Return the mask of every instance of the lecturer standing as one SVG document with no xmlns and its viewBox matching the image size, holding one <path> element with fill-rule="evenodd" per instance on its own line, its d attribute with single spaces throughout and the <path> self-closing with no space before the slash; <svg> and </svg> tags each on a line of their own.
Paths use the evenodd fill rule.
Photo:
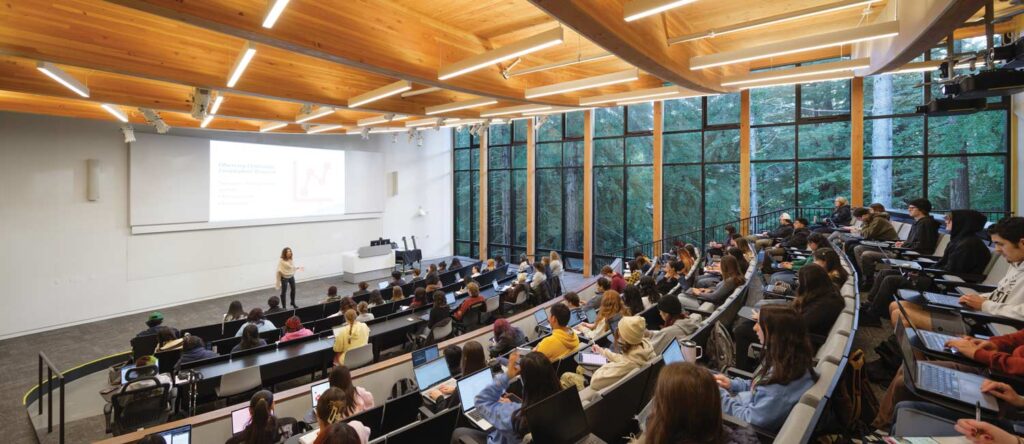
<svg viewBox="0 0 1024 444">
<path fill-rule="evenodd" d="M 289 247 L 285 247 L 282 251 L 276 274 L 276 281 L 275 288 L 280 288 L 281 292 L 280 297 L 282 304 L 286 301 L 285 297 L 289 284 L 291 289 L 290 294 L 291 307 L 298 308 L 295 302 L 296 290 L 296 285 L 294 276 L 295 272 L 303 270 L 303 267 L 296 267 L 293 262 L 293 252 Z"/>
</svg>

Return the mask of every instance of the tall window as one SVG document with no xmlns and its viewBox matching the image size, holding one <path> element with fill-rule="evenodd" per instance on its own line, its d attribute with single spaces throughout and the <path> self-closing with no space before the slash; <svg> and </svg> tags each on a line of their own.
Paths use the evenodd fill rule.
<svg viewBox="0 0 1024 444">
<path fill-rule="evenodd" d="M 738 93 L 711 97 L 679 99 L 664 102 L 663 125 L 663 229 L 662 238 L 683 234 L 736 219 L 739 215 L 739 133 L 740 101 Z"/>
<path fill-rule="evenodd" d="M 583 160 L 584 112 L 578 111 L 566 114 L 550 115 L 538 126 L 536 141 L 536 229 L 536 254 L 543 255 L 553 250 L 559 252 L 566 267 L 573 270 L 582 270 L 583 230 Z"/>
<path fill-rule="evenodd" d="M 454 175 L 453 183 L 454 199 L 454 254 L 462 256 L 477 257 L 479 253 L 479 213 L 479 155 L 480 141 L 475 135 L 471 135 L 467 129 L 460 131 L 454 131 L 453 167 Z"/>
<path fill-rule="evenodd" d="M 653 197 L 653 105 L 649 103 L 624 107 L 614 107 L 595 109 L 594 142 L 594 244 L 595 248 L 594 267 L 598 269 L 612 260 L 628 248 L 653 241 L 652 231 Z"/>
<path fill-rule="evenodd" d="M 526 239 L 526 122 L 522 120 L 509 124 L 490 125 L 488 141 L 488 235 L 489 239 L 488 256 L 493 257 L 500 255 L 511 261 L 525 251 Z"/>
</svg>

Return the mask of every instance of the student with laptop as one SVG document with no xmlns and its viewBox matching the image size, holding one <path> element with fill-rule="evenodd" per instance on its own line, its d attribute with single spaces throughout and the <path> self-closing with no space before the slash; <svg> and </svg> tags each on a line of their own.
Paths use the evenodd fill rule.
<svg viewBox="0 0 1024 444">
<path fill-rule="evenodd" d="M 977 234 L 983 229 L 987 219 L 986 215 L 973 210 L 954 210 L 945 215 L 945 227 L 950 239 L 941 258 L 932 268 L 955 273 L 981 274 L 989 262 L 992 253 Z M 878 271 L 875 275 L 869 296 L 870 304 L 868 310 L 862 310 L 860 318 L 864 326 L 880 325 L 879 318 L 888 319 L 893 310 L 892 299 L 899 289 L 912 288 L 922 290 L 930 287 L 931 279 L 921 273 L 915 276 L 905 276 L 902 270 L 894 268 Z M 914 322 L 920 329 L 931 330 L 931 316 L 921 307 L 908 303 L 905 307 L 914 317 Z"/>
<path fill-rule="evenodd" d="M 315 409 L 318 429 L 302 437 L 300 443 L 324 444 L 333 441 L 329 439 L 337 430 L 332 430 L 332 426 L 340 423 L 351 414 L 345 415 L 345 411 L 349 408 L 344 399 L 346 395 L 341 389 L 332 386 L 322 394 Z M 371 431 L 358 420 L 344 422 L 358 434 L 360 444 L 367 444 Z M 316 438 L 310 441 L 310 437 Z"/>
<path fill-rule="evenodd" d="M 427 324 L 427 328 L 431 329 L 444 320 L 450 320 L 451 317 L 450 308 L 446 301 L 445 293 L 441 291 L 435 291 L 432 296 L 433 300 L 433 305 L 428 314 Z"/>
<path fill-rule="evenodd" d="M 611 331 L 615 331 L 619 322 L 626 313 L 626 309 L 621 298 L 620 293 L 614 290 L 608 290 L 602 295 L 595 322 L 583 322 L 574 327 L 586 337 L 590 339 L 594 339 L 604 335 Z"/>
<path fill-rule="evenodd" d="M 665 365 L 658 374 L 654 396 L 651 402 L 649 414 L 642 426 L 642 433 L 630 444 L 654 444 L 688 442 L 699 443 L 750 444 L 759 443 L 756 435 L 749 429 L 727 427 L 721 409 L 710 407 L 721 404 L 721 393 L 716 388 L 716 382 L 710 371 L 695 364 L 683 362 Z"/>
<path fill-rule="evenodd" d="M 731 379 L 718 373 L 714 377 L 720 388 L 723 412 L 757 427 L 778 432 L 793 406 L 797 404 L 805 392 L 813 386 L 817 378 L 813 365 L 813 353 L 806 327 L 800 316 L 793 308 L 782 305 L 766 305 L 761 310 L 754 329 L 764 348 L 761 366 L 756 370 L 753 380 L 738 378 Z"/>
<path fill-rule="evenodd" d="M 496 319 L 493 325 L 493 335 L 492 344 L 489 350 L 489 355 L 493 358 L 506 354 L 515 348 L 527 342 L 527 337 L 518 327 L 512 326 L 508 320 L 504 318 Z"/>
<path fill-rule="evenodd" d="M 545 355 L 537 352 L 532 352 L 522 356 L 515 352 L 510 357 L 506 372 L 491 378 L 490 369 L 484 369 L 459 381 L 459 390 L 463 411 L 476 428 L 461 427 L 455 430 L 451 442 L 461 444 L 516 444 L 522 442 L 523 437 L 530 431 L 525 412 L 529 407 L 559 392 L 561 388 L 553 367 Z M 521 376 L 523 387 L 523 398 L 521 402 L 509 399 L 505 395 L 511 380 Z M 481 390 L 476 389 L 482 380 L 484 384 Z"/>
<path fill-rule="evenodd" d="M 654 331 L 648 330 L 646 334 L 654 350 L 664 350 L 668 343 L 674 339 L 682 341 L 698 330 L 702 316 L 695 313 L 688 315 L 684 312 L 677 297 L 666 297 L 658 300 L 657 309 L 663 322 L 661 329 Z"/>
<path fill-rule="evenodd" d="M 537 346 L 534 351 L 542 354 L 553 362 L 576 350 L 579 345 L 579 339 L 574 331 L 567 326 L 570 320 L 570 312 L 569 308 L 562 304 L 555 304 L 550 307 L 550 314 L 547 319 L 551 329 L 551 334 L 543 339 Z"/>
<path fill-rule="evenodd" d="M 480 290 L 479 286 L 475 281 L 471 281 L 466 285 L 466 289 L 469 295 L 460 305 L 459 307 L 452 316 L 455 320 L 461 320 L 464 315 L 474 304 L 483 303 L 486 299 L 480 295 Z"/>
<path fill-rule="evenodd" d="M 806 250 L 811 253 L 805 257 L 779 263 L 778 265 L 781 270 L 777 270 L 771 273 L 769 280 L 769 288 L 780 282 L 787 284 L 791 288 L 796 284 L 796 274 L 800 268 L 814 262 L 814 258 L 813 253 L 820 248 L 828 246 L 825 237 L 820 233 L 813 233 L 808 236 Z"/>
<path fill-rule="evenodd" d="M 297 421 L 293 418 L 276 418 L 274 414 L 274 402 L 273 393 L 267 390 L 259 390 L 251 398 L 247 410 L 243 410 L 244 415 L 232 414 L 233 430 L 234 434 L 227 440 L 225 444 L 255 444 L 284 442 L 291 437 L 294 432 L 294 426 Z M 244 422 L 235 425 L 236 415 Z"/>
<path fill-rule="evenodd" d="M 655 350 L 650 343 L 644 336 L 646 332 L 646 322 L 642 316 L 628 316 L 622 318 L 614 335 L 615 344 L 619 353 L 601 347 L 595 344 L 591 348 L 591 354 L 597 355 L 596 361 L 604 361 L 592 374 L 589 388 L 594 391 L 599 391 L 614 384 L 632 371 L 642 366 L 655 357 Z M 564 387 L 573 384 L 582 389 L 584 383 L 583 376 L 575 372 L 567 372 L 560 377 Z"/>
<path fill-rule="evenodd" d="M 315 409 L 326 390 L 333 387 L 339 389 L 342 393 L 340 400 L 342 419 L 370 409 L 376 405 L 372 393 L 360 386 L 355 386 L 350 371 L 345 365 L 337 365 L 330 370 L 327 381 L 315 385 L 311 388 L 312 408 L 303 419 L 308 424 L 312 425 L 316 423 L 316 416 Z"/>
</svg>

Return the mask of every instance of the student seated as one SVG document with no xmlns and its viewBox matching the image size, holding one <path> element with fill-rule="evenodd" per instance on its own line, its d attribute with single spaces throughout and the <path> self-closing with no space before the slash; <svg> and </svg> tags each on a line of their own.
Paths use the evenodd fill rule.
<svg viewBox="0 0 1024 444">
<path fill-rule="evenodd" d="M 790 261 L 781 262 L 779 265 L 782 269 L 774 272 L 770 275 L 769 282 L 769 287 L 773 286 L 780 282 L 788 285 L 791 289 L 794 285 L 796 280 L 796 273 L 801 267 L 814 262 L 813 253 L 820 248 L 828 246 L 825 237 L 820 233 L 811 233 L 808 237 L 806 250 L 810 252 L 807 257 Z"/>
<path fill-rule="evenodd" d="M 276 443 L 287 441 L 293 435 L 296 422 L 295 418 L 276 418 L 274 414 L 274 402 L 273 393 L 267 390 L 259 390 L 251 397 L 249 408 L 250 421 L 243 430 L 235 434 L 227 440 L 225 444 Z"/>
<path fill-rule="evenodd" d="M 369 327 L 364 323 L 358 321 L 356 311 L 349 309 L 345 314 L 346 324 L 334 330 L 335 340 L 333 350 L 336 352 L 334 361 L 336 365 L 344 364 L 345 354 L 350 350 L 366 345 L 368 342 L 370 331 Z"/>
<path fill-rule="evenodd" d="M 600 305 L 604 293 L 610 290 L 610 281 L 604 277 L 599 277 L 595 284 L 595 290 L 592 296 L 588 299 L 584 305 L 584 310 L 594 309 L 596 310 Z"/>
<path fill-rule="evenodd" d="M 444 356 L 444 361 L 448 366 L 448 373 L 451 373 L 453 378 L 458 378 L 462 377 L 462 347 L 453 344 L 444 348 L 443 354 Z"/>
<path fill-rule="evenodd" d="M 625 287 L 626 283 L 625 279 L 618 273 L 613 270 L 611 266 L 605 265 L 607 266 L 602 267 L 601 274 L 603 277 L 607 278 L 610 284 L 610 289 L 614 290 L 617 292 L 621 293 Z"/>
<path fill-rule="evenodd" d="M 427 293 L 424 287 L 417 287 L 414 291 L 413 300 L 410 302 L 409 307 L 414 309 L 428 305 Z"/>
<path fill-rule="evenodd" d="M 576 327 L 583 335 L 592 340 L 615 330 L 619 321 L 621 320 L 626 311 L 619 293 L 613 290 L 609 290 L 601 297 L 601 304 L 598 309 L 596 323 L 582 322 Z"/>
<path fill-rule="evenodd" d="M 186 335 L 183 342 L 182 353 L 175 367 L 178 368 L 184 364 L 204 359 L 214 358 L 220 356 L 217 352 L 212 351 L 205 348 L 205 343 L 200 337 L 192 335 Z"/>
<path fill-rule="evenodd" d="M 631 284 L 626 286 L 622 295 L 624 304 L 629 315 L 638 315 L 643 312 L 646 308 L 642 297 L 639 288 Z"/>
<path fill-rule="evenodd" d="M 343 316 L 346 311 L 350 310 L 354 310 L 357 308 L 357 304 L 352 297 L 347 296 L 342 298 L 339 307 L 338 311 L 328 316 L 330 318 L 339 316 Z M 371 302 L 370 306 L 373 306 Z"/>
<path fill-rule="evenodd" d="M 338 291 L 336 286 L 330 286 L 328 289 L 326 298 L 322 302 L 322 304 L 325 304 L 337 301 L 340 301 L 341 298 L 338 295 Z"/>
<path fill-rule="evenodd" d="M 260 333 L 274 330 L 278 328 L 270 321 L 266 319 L 262 308 L 257 307 L 250 310 L 247 323 L 241 325 L 235 335 L 236 337 L 241 336 L 246 326 L 251 325 L 255 325 Z"/>
<path fill-rule="evenodd" d="M 375 318 L 374 314 L 370 312 L 368 304 L 364 301 L 357 304 L 356 310 L 357 314 L 356 320 L 360 322 L 367 322 Z"/>
<path fill-rule="evenodd" d="M 413 269 L 412 267 L 412 277 L 410 281 L 411 282 L 416 282 L 422 280 L 423 278 L 421 275 L 421 269 L 419 268 L 414 267 Z"/>
<path fill-rule="evenodd" d="M 353 298 L 364 295 L 369 293 L 369 285 L 367 282 L 363 281 L 358 283 L 358 290 L 352 294 Z"/>
<path fill-rule="evenodd" d="M 487 357 L 485 354 L 483 346 L 478 341 L 470 340 L 463 345 L 462 349 L 460 365 L 460 375 L 468 375 L 487 367 Z"/>
<path fill-rule="evenodd" d="M 813 367 L 813 353 L 806 329 L 797 312 L 790 307 L 769 305 L 760 310 L 759 320 L 754 328 L 758 338 L 764 347 L 762 363 L 756 372 L 753 381 L 741 378 L 730 378 L 719 373 L 714 376 L 720 387 L 723 413 L 731 415 L 752 425 L 771 431 L 778 431 L 794 406 L 808 389 L 813 386 L 817 377 Z"/>
<path fill-rule="evenodd" d="M 532 267 L 529 261 L 529 257 L 525 253 L 521 254 L 518 269 L 518 273 L 528 273 Z"/>
<path fill-rule="evenodd" d="M 640 280 L 638 286 L 642 295 L 646 300 L 645 305 L 653 305 L 658 303 L 661 298 L 661 294 L 658 290 L 657 285 L 653 276 L 643 276 Z"/>
<path fill-rule="evenodd" d="M 596 344 L 592 346 L 592 352 L 602 355 L 608 361 L 593 372 L 589 387 L 592 391 L 598 391 L 611 386 L 635 369 L 639 368 L 655 357 L 655 352 L 650 342 L 645 338 L 646 328 L 646 323 L 643 317 L 637 316 L 622 317 L 614 334 L 614 341 L 619 353 L 601 347 Z M 563 386 L 574 385 L 582 389 L 583 381 L 583 376 L 575 372 L 563 374 L 562 379 Z"/>
<path fill-rule="evenodd" d="M 530 288 L 535 292 L 539 292 L 541 287 L 547 279 L 547 276 L 545 272 L 545 267 L 543 262 L 534 262 L 534 273 L 532 278 L 530 282 Z"/>
<path fill-rule="evenodd" d="M 899 239 L 897 233 L 888 218 L 872 212 L 865 208 L 858 208 L 852 211 L 853 216 L 860 220 L 862 225 L 859 231 L 860 236 L 865 240 L 888 241 L 895 241 Z"/>
<path fill-rule="evenodd" d="M 259 331 L 256 325 L 252 324 L 244 324 L 241 340 L 236 346 L 232 348 L 231 353 L 233 353 L 267 345 L 266 341 L 259 337 Z"/>
<path fill-rule="evenodd" d="M 157 330 L 158 345 L 156 351 L 159 352 L 176 349 L 180 349 L 182 347 L 183 339 L 175 337 L 175 332 L 169 327 L 160 326 Z"/>
<path fill-rule="evenodd" d="M 977 235 L 987 221 L 987 217 L 981 213 L 973 210 L 953 210 L 945 216 L 945 226 L 950 239 L 940 260 L 930 267 L 954 273 L 966 273 L 980 275 L 990 261 L 991 253 L 984 243 Z M 881 326 L 880 317 L 889 320 L 890 312 L 889 307 L 899 289 L 906 288 L 928 289 L 931 285 L 932 279 L 924 274 L 918 274 L 905 276 L 899 268 L 877 271 L 868 299 L 867 310 L 862 310 L 860 317 L 861 325 L 870 326 Z M 922 317 L 918 306 L 907 303 L 903 306 Z M 915 326 L 928 329 L 933 328 L 930 322 L 917 324 L 915 316 Z"/>
<path fill-rule="evenodd" d="M 935 250 L 938 240 L 939 223 L 930 215 L 931 203 L 926 199 L 921 198 L 908 201 L 908 213 L 915 221 L 912 226 L 906 241 L 898 241 L 894 243 L 894 247 L 912 250 L 924 255 L 931 255 Z M 854 256 L 863 276 L 861 287 L 870 289 L 876 271 L 876 267 L 883 259 L 897 256 L 892 251 L 881 251 L 877 248 L 858 244 L 854 249 Z"/>
<path fill-rule="evenodd" d="M 311 433 L 316 433 L 316 438 L 312 444 L 325 444 L 331 442 L 336 442 L 334 436 L 341 435 L 351 440 L 353 430 L 358 437 L 359 443 L 364 444 L 368 442 L 371 430 L 359 421 L 353 421 L 341 422 L 348 417 L 344 412 L 353 408 L 351 404 L 346 404 L 346 399 L 352 399 L 339 388 L 331 387 L 322 394 L 315 410 L 319 430 Z M 339 441 L 343 443 L 352 441 Z"/>
<path fill-rule="evenodd" d="M 313 332 L 302 325 L 301 319 L 297 316 L 293 315 L 285 321 L 284 335 L 278 341 L 282 343 L 287 341 L 304 337 L 311 336 Z"/>
<path fill-rule="evenodd" d="M 454 257 L 451 261 L 449 265 L 447 267 L 448 270 L 456 270 L 464 267 L 464 266 L 461 262 L 461 261 L 458 257 Z M 439 266 L 440 267 L 444 267 L 445 263 L 442 261 Z"/>
<path fill-rule="evenodd" d="M 1002 255 L 1009 264 L 1006 275 L 1001 279 L 994 291 L 980 294 L 968 294 L 961 296 L 959 302 L 967 309 L 1020 320 L 1024 318 L 1024 217 L 1008 217 L 989 227 L 988 231 L 997 254 Z M 920 329 L 939 329 L 956 334 L 962 331 L 963 325 L 960 316 L 944 312 L 931 312 L 915 304 L 904 304 L 913 325 Z M 894 325 L 900 313 L 894 302 L 890 305 L 890 315 Z"/>
<path fill-rule="evenodd" d="M 396 270 L 391 273 L 391 279 L 388 284 L 393 287 L 399 287 L 405 284 L 405 282 L 402 278 L 402 273 Z"/>
<path fill-rule="evenodd" d="M 447 304 L 445 294 L 440 291 L 435 291 L 433 294 L 433 306 L 429 312 L 427 324 L 427 329 L 432 329 L 441 322 L 447 319 L 450 320 L 451 317 L 450 308 Z"/>
<path fill-rule="evenodd" d="M 401 301 L 405 299 L 404 292 L 400 286 L 393 286 L 391 290 L 391 298 L 388 302 L 396 302 Z"/>
<path fill-rule="evenodd" d="M 638 284 L 641 277 L 642 277 L 642 273 L 639 268 L 639 264 L 635 260 L 629 262 L 628 268 L 629 273 L 625 277 L 627 285 L 634 285 Z"/>
<path fill-rule="evenodd" d="M 441 289 L 442 285 L 439 277 L 436 273 L 431 275 L 428 275 L 424 282 L 425 282 L 424 290 L 429 294 Z"/>
<path fill-rule="evenodd" d="M 527 342 L 528 340 L 525 334 L 517 327 L 512 326 L 506 318 L 496 319 L 493 325 L 493 333 L 492 344 L 489 349 L 489 355 L 493 358 L 503 355 L 511 351 L 515 348 Z"/>
<path fill-rule="evenodd" d="M 737 260 L 731 255 L 722 256 L 720 270 L 723 277 L 713 289 L 699 288 L 692 288 L 680 296 L 680 301 L 685 307 L 695 309 L 699 308 L 704 302 L 709 302 L 717 306 L 722 304 L 734 291 L 745 283 L 745 278 L 744 271 L 740 270 Z"/>
<path fill-rule="evenodd" d="M 438 273 L 444 273 L 448 271 L 450 267 L 448 265 L 445 261 L 442 261 L 437 264 L 437 267 Z M 454 270 L 454 266 L 450 268 Z"/>
<path fill-rule="evenodd" d="M 790 235 L 784 238 L 779 242 L 775 244 L 775 248 L 767 250 L 770 255 L 775 256 L 785 255 L 787 248 L 793 248 L 802 249 L 806 248 L 808 239 L 811 233 L 808 227 L 809 222 L 804 218 L 796 218 L 793 223 L 793 229 Z"/>
<path fill-rule="evenodd" d="M 694 443 L 755 444 L 759 442 L 757 436 L 749 429 L 731 428 L 723 420 L 722 409 L 713 407 L 722 404 L 722 393 L 717 389 L 715 377 L 705 368 L 686 362 L 667 365 L 658 373 L 656 386 L 648 415 L 642 428 L 643 433 L 630 444 Z"/>
<path fill-rule="evenodd" d="M 229 305 L 228 312 L 224 315 L 223 320 L 225 322 L 243 319 L 247 318 L 247 312 L 245 312 L 242 305 L 240 301 L 234 299 Z"/>
<path fill-rule="evenodd" d="M 546 356 L 548 360 L 553 362 L 576 350 L 579 345 L 579 339 L 576 334 L 572 329 L 567 327 L 570 317 L 570 312 L 569 308 L 562 304 L 555 304 L 550 307 L 550 313 L 548 319 L 552 333 L 548 336 L 541 340 L 534 350 Z"/>
<path fill-rule="evenodd" d="M 480 290 L 479 285 L 475 282 L 470 282 L 466 287 L 466 289 L 469 294 L 463 301 L 452 317 L 458 320 L 462 320 L 463 317 L 474 304 L 483 303 L 486 299 L 480 295 Z"/>
<path fill-rule="evenodd" d="M 563 297 L 562 303 L 568 307 L 573 311 L 583 311 L 583 305 L 577 293 L 571 291 L 566 293 Z"/>
<path fill-rule="evenodd" d="M 171 400 L 170 405 L 174 406 L 174 401 L 178 392 L 170 373 L 160 373 L 156 366 L 158 365 L 156 357 L 152 355 L 144 355 L 135 360 L 134 365 L 136 368 L 140 368 L 152 366 L 152 368 L 142 370 L 152 370 L 147 372 L 140 374 L 138 378 L 103 390 L 101 395 L 107 403 L 104 408 L 104 413 L 109 413 L 113 407 L 111 403 L 113 396 L 124 391 L 151 387 L 158 384 L 163 385 L 167 385 L 170 391 Z M 155 382 L 149 378 L 157 378 Z"/>
<path fill-rule="evenodd" d="M 773 244 L 775 239 L 783 239 L 789 237 L 793 231 L 793 220 L 789 213 L 784 212 L 780 215 L 778 227 L 771 231 L 766 231 L 759 234 L 752 235 L 745 238 L 750 242 L 754 242 L 757 249 L 761 250 Z"/>
<path fill-rule="evenodd" d="M 726 233 L 721 242 L 711 241 L 708 245 L 708 254 L 715 256 L 721 256 L 726 248 L 734 245 L 733 240 L 737 233 L 735 226 L 731 225 L 726 225 L 724 229 Z"/>
<path fill-rule="evenodd" d="M 660 298 L 657 304 L 657 309 L 663 322 L 661 329 L 654 331 L 646 331 L 653 348 L 657 353 L 663 351 L 674 338 L 680 342 L 689 338 L 699 327 L 702 317 L 698 314 L 686 315 L 678 298 L 672 297 Z"/>
<path fill-rule="evenodd" d="M 510 357 L 506 373 L 495 376 L 493 383 L 481 391 L 475 399 L 475 407 L 482 417 L 494 427 L 489 433 L 473 428 L 460 427 L 454 431 L 451 442 L 457 444 L 520 443 L 529 430 L 524 409 L 560 391 L 560 385 L 551 362 L 541 353 L 533 352 L 521 357 L 515 351 Z M 522 403 L 510 400 L 503 396 L 510 385 L 510 381 L 518 376 L 522 377 L 523 387 Z"/>
<path fill-rule="evenodd" d="M 268 309 L 264 314 L 272 314 L 285 311 L 285 309 L 280 306 L 280 298 L 277 296 L 272 296 L 267 300 Z"/>
<path fill-rule="evenodd" d="M 339 413 L 342 417 L 339 419 L 344 419 L 372 408 L 376 405 L 372 393 L 360 386 L 356 386 L 353 381 L 350 370 L 345 365 L 339 365 L 331 368 L 328 377 L 329 386 L 340 390 L 342 394 L 339 400 Z M 316 424 L 316 413 L 315 409 L 310 409 L 303 419 L 306 423 L 311 425 Z"/>
<path fill-rule="evenodd" d="M 368 304 L 371 307 L 382 305 L 386 302 L 383 299 L 382 294 L 379 289 L 373 289 L 370 293 Z"/>
<path fill-rule="evenodd" d="M 668 295 L 679 283 L 680 278 L 676 270 L 682 266 L 676 268 L 675 264 L 676 260 L 665 264 L 663 268 L 664 272 L 664 276 L 662 278 L 656 285 L 657 292 L 663 295 Z"/>
<path fill-rule="evenodd" d="M 148 328 L 138 333 L 135 337 L 150 335 L 156 335 L 158 331 L 163 325 L 164 318 L 161 312 L 157 311 L 153 311 L 149 316 L 146 322 Z M 168 328 L 173 331 L 175 337 L 180 337 L 180 332 L 175 328 L 163 326 L 164 328 Z"/>
</svg>

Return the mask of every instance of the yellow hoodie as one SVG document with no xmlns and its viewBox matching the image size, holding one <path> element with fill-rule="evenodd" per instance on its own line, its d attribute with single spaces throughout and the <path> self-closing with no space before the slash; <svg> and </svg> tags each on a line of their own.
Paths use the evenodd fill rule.
<svg viewBox="0 0 1024 444">
<path fill-rule="evenodd" d="M 552 362 L 561 358 L 573 351 L 579 346 L 579 340 L 575 333 L 571 329 L 565 328 L 554 330 L 551 335 L 543 339 L 536 347 L 535 351 L 542 353 Z"/>
</svg>

